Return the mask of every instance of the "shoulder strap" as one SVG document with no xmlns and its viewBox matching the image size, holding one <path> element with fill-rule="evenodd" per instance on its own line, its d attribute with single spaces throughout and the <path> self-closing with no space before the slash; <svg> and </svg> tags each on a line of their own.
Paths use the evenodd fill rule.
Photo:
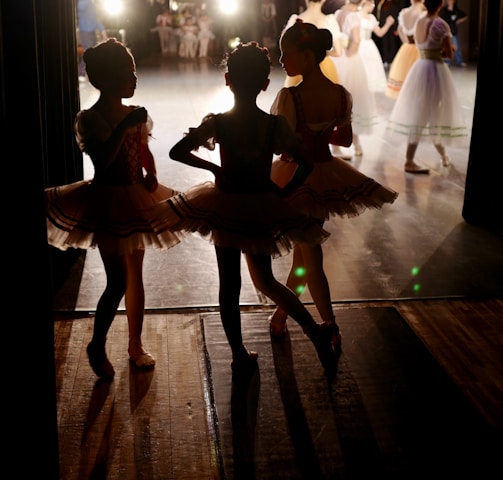
<svg viewBox="0 0 503 480">
<path fill-rule="evenodd" d="M 294 87 L 289 87 L 289 90 L 292 96 L 297 118 L 297 125 L 305 125 L 305 121 L 304 114 L 302 107 L 300 96 L 297 90 L 297 87 L 293 86 Z"/>
</svg>

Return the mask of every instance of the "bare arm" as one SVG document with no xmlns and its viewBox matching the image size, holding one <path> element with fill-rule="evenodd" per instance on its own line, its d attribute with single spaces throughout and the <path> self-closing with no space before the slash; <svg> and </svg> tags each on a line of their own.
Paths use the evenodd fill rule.
<svg viewBox="0 0 503 480">
<path fill-rule="evenodd" d="M 220 166 L 199 157 L 192 152 L 196 151 L 200 146 L 205 145 L 205 141 L 212 137 L 212 131 L 209 122 L 205 122 L 199 127 L 192 130 L 172 147 L 169 153 L 170 158 L 172 159 L 193 167 L 207 170 L 211 172 L 216 176 L 220 173 Z"/>
<path fill-rule="evenodd" d="M 190 166 L 210 171 L 216 175 L 221 168 L 217 165 L 199 157 L 192 152 L 196 148 L 189 137 L 185 137 L 175 144 L 169 152 L 170 158 Z"/>
<path fill-rule="evenodd" d="M 374 32 L 378 37 L 382 37 L 387 33 L 389 29 L 395 22 L 395 20 L 393 16 L 389 15 L 386 19 L 384 25 L 382 26 L 377 25 L 373 30 L 373 34 Z"/>
<path fill-rule="evenodd" d="M 451 36 L 447 35 L 443 38 L 442 43 L 442 57 L 448 59 L 452 60 L 453 58 L 454 53 L 455 49 L 451 41 Z"/>
</svg>

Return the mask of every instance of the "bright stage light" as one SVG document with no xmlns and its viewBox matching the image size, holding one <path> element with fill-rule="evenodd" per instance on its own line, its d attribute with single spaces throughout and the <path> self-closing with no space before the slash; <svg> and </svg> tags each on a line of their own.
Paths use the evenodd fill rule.
<svg viewBox="0 0 503 480">
<path fill-rule="evenodd" d="M 110 15 L 118 15 L 122 13 L 124 9 L 123 1 L 121 0 L 104 0 L 103 5 L 104 10 Z"/>
<path fill-rule="evenodd" d="M 237 0 L 220 0 L 219 5 L 219 7 L 222 13 L 226 15 L 231 15 L 235 13 L 238 9 L 238 4 Z"/>
</svg>

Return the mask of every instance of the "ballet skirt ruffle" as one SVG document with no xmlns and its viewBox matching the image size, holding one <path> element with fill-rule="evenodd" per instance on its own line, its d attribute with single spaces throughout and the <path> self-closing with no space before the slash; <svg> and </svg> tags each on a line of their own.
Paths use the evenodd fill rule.
<svg viewBox="0 0 503 480">
<path fill-rule="evenodd" d="M 315 162 L 313 170 L 302 186 L 285 200 L 302 214 L 323 220 L 327 220 L 332 216 L 336 216 L 349 218 L 358 216 L 368 209 L 381 209 L 384 204 L 392 204 L 397 197 L 398 193 L 380 184 L 362 173 L 343 160 L 335 156 L 331 160 L 323 162 Z M 273 162 L 271 176 L 274 182 L 280 186 L 287 184 L 295 170 L 295 163 L 278 159 Z"/>
<path fill-rule="evenodd" d="M 417 143 L 422 139 L 427 139 L 445 145 L 465 145 L 468 135 L 461 106 L 457 96 L 455 84 L 448 66 L 444 62 L 420 58 L 412 66 L 406 78 L 388 121 L 388 135 L 395 136 L 406 136 L 409 143 Z"/>
<path fill-rule="evenodd" d="M 403 43 L 400 47 L 393 60 L 390 67 L 388 77 L 387 84 L 385 92 L 386 96 L 393 99 L 397 98 L 409 70 L 419 57 L 419 52 L 416 45 L 413 43 Z"/>
<path fill-rule="evenodd" d="M 312 245 L 321 243 L 330 235 L 313 219 L 300 214 L 273 191 L 248 192 L 244 191 L 234 192 L 223 191 L 212 182 L 205 182 L 190 188 L 185 192 L 172 197 L 156 206 L 154 210 L 156 221 L 156 232 L 161 233 L 167 230 L 189 232 L 197 234 L 217 246 L 241 249 L 244 253 L 255 254 L 268 254 L 274 257 L 286 255 L 299 243 L 306 243 Z"/>
<path fill-rule="evenodd" d="M 101 185 L 92 180 L 83 180 L 70 184 L 45 189 L 47 220 L 47 232 L 49 244 L 61 250 L 70 248 L 83 249 L 90 249 L 98 247 L 104 251 L 111 251 L 126 255 L 137 249 L 155 249 L 162 250 L 170 248 L 179 243 L 183 237 L 182 233 L 165 230 L 160 233 L 155 232 L 149 211 L 156 204 L 178 193 L 165 185 L 159 184 L 155 192 L 150 193 L 142 182 L 126 185 Z"/>
</svg>

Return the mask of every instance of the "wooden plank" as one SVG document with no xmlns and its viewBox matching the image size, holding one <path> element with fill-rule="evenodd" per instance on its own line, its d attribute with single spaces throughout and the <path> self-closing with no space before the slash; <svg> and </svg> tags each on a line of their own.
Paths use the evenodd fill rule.
<svg viewBox="0 0 503 480">
<path fill-rule="evenodd" d="M 503 355 L 501 347 L 503 343 L 503 299 L 450 299 L 445 300 L 427 300 L 404 302 L 397 302 L 397 308 L 418 336 L 472 402 L 482 413 L 490 424 L 503 432 Z"/>
</svg>

